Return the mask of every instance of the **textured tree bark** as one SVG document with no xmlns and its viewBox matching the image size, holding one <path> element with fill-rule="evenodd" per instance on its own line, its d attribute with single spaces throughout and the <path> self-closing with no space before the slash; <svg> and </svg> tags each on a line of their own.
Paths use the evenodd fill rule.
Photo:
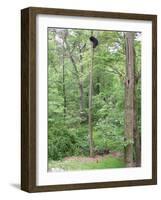
<svg viewBox="0 0 161 200">
<path fill-rule="evenodd" d="M 137 111 L 136 96 L 136 89 L 135 87 L 134 93 L 134 141 L 135 157 L 135 163 L 136 167 L 140 167 L 141 165 L 141 135 L 138 130 L 137 125 L 137 114 L 136 109 Z M 136 80 L 135 82 L 135 86 L 136 86 Z"/>
<path fill-rule="evenodd" d="M 93 84 L 93 64 L 94 52 L 93 45 L 91 42 L 91 63 L 89 67 L 89 105 L 88 118 L 89 134 L 89 142 L 90 152 L 90 156 L 92 157 L 94 156 L 93 147 L 93 133 L 92 118 L 92 90 L 93 86 L 92 88 Z"/>
<path fill-rule="evenodd" d="M 134 165 L 133 160 L 133 150 L 134 138 L 134 129 L 136 126 L 135 114 L 134 109 L 134 94 L 135 86 L 134 67 L 134 36 L 132 32 L 128 32 L 125 34 L 126 44 L 126 71 L 125 90 L 125 141 L 127 141 L 127 145 L 125 148 L 125 160 L 127 167 L 131 167 Z"/>
<path fill-rule="evenodd" d="M 141 165 L 141 134 L 138 129 L 137 122 L 137 104 L 136 91 L 138 82 L 141 76 L 141 72 L 136 75 L 136 70 L 135 72 L 135 83 L 134 98 L 134 118 L 135 122 L 134 126 L 135 124 L 134 129 L 134 140 L 135 156 L 135 163 L 136 167 L 140 167 Z M 134 48 L 134 52 L 135 54 L 135 50 Z"/>
<path fill-rule="evenodd" d="M 135 153 L 136 157 L 135 161 L 136 163 L 136 167 L 140 167 L 141 165 L 141 139 L 140 134 L 136 129 L 135 136 Z"/>
</svg>

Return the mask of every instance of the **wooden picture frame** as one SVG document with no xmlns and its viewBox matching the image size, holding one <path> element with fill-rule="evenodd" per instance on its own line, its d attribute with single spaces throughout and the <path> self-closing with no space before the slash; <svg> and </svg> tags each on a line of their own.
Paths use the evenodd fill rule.
<svg viewBox="0 0 161 200">
<path fill-rule="evenodd" d="M 152 185 L 157 184 L 157 16 L 153 15 L 141 14 L 104 12 L 92 11 L 74 10 L 70 10 L 47 8 L 43 8 L 29 7 L 21 10 L 21 189 L 28 192 L 41 192 L 52 191 L 69 190 L 86 189 L 103 188 L 118 187 L 129 186 L 148 185 Z M 83 17 L 90 18 L 109 19 L 113 19 L 134 20 L 147 21 L 152 23 L 152 117 L 152 163 L 152 177 L 148 179 L 112 181 L 92 182 L 66 184 L 44 185 L 40 186 L 36 184 L 36 173 L 37 175 L 36 162 L 37 157 L 36 154 L 36 143 L 37 139 L 36 132 L 36 98 L 37 100 L 36 91 L 36 72 L 37 74 L 36 65 L 36 39 L 37 35 L 36 30 L 36 19 L 37 15 L 45 15 L 50 16 L 54 15 L 61 16 L 70 16 L 82 18 Z"/>
</svg>

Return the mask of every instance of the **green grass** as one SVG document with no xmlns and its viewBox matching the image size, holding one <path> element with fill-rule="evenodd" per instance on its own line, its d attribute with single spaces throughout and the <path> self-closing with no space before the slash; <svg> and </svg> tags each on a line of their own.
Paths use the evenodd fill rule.
<svg viewBox="0 0 161 200">
<path fill-rule="evenodd" d="M 125 164 L 121 158 L 111 157 L 113 156 L 109 156 L 102 159 L 98 161 L 93 161 L 85 162 L 78 160 L 71 160 L 53 161 L 49 161 L 49 169 L 54 168 L 62 169 L 66 171 L 71 170 L 82 170 L 99 169 L 116 168 L 121 168 L 125 167 Z"/>
</svg>

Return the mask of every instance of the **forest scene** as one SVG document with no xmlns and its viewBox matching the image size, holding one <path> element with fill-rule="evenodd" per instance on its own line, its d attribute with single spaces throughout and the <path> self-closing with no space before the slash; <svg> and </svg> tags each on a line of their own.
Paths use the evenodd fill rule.
<svg viewBox="0 0 161 200">
<path fill-rule="evenodd" d="M 101 169 L 116 168 L 137 167 L 141 166 L 141 32 L 133 32 L 98 30 L 72 29 L 53 28 L 48 28 L 48 167 L 49 171 L 58 172 L 72 170 L 82 170 Z"/>
</svg>

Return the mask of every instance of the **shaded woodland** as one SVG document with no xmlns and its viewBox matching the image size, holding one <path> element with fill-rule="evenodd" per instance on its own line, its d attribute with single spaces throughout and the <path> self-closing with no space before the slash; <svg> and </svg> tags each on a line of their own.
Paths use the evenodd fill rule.
<svg viewBox="0 0 161 200">
<path fill-rule="evenodd" d="M 114 168 L 121 167 L 137 167 L 141 165 L 141 33 L 131 32 L 126 32 L 91 30 L 67 29 L 48 28 L 48 158 L 49 168 L 55 168 L 65 170 L 90 169 Z"/>
</svg>

